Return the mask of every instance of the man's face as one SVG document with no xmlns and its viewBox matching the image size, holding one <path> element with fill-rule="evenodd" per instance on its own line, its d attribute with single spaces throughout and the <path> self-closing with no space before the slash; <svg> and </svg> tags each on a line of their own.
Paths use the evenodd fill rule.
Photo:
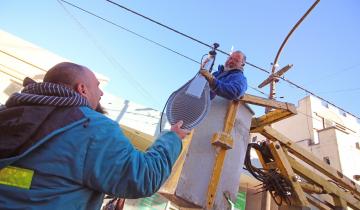
<svg viewBox="0 0 360 210">
<path fill-rule="evenodd" d="M 100 100 L 103 93 L 100 89 L 99 87 L 100 83 L 95 76 L 93 72 L 87 69 L 86 74 L 84 75 L 86 79 L 86 87 L 88 90 L 86 96 L 92 108 L 95 110 L 99 105 Z"/>
<path fill-rule="evenodd" d="M 234 69 L 241 69 L 243 64 L 243 56 L 242 54 L 238 52 L 235 52 L 231 54 L 225 63 L 225 68 L 229 70 Z"/>
</svg>

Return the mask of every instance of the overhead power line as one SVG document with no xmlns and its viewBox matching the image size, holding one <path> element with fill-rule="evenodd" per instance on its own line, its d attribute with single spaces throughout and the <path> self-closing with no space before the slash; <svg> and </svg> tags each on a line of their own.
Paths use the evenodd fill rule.
<svg viewBox="0 0 360 210">
<path fill-rule="evenodd" d="M 188 35 L 173 28 L 159 22 L 151 18 L 141 14 L 124 6 L 110 0 L 105 0 L 117 6 L 130 12 L 143 18 L 152 22 L 176 33 L 180 35 L 190 39 L 198 43 L 208 47 L 211 48 L 213 48 L 213 46 L 206 43 L 189 35 Z M 245 63 L 247 64 L 265 72 L 270 73 L 268 70 L 262 68 L 248 62 Z M 230 54 L 217 48 L 216 51 L 217 51 L 224 54 L 228 56 L 230 56 Z"/>
<path fill-rule="evenodd" d="M 194 62 L 200 64 L 200 62 L 189 57 L 174 50 L 159 43 L 146 37 L 139 34 L 122 26 L 104 18 L 91 12 L 80 7 L 64 0 L 58 0 L 65 3 L 71 6 L 80 10 L 93 16 L 106 22 L 130 33 L 141 38 L 150 42 L 163 48 L 176 54 Z"/>
<path fill-rule="evenodd" d="M 327 100 L 322 97 L 321 97 L 310 91 L 298 85 L 283 77 L 281 77 L 281 79 L 298 88 L 299 89 L 300 89 L 311 95 L 312 95 L 329 104 L 344 112 L 349 114 L 360 120 L 360 117 L 356 116 L 357 115 L 350 113 L 352 112 L 347 111 L 331 102 Z"/>
<path fill-rule="evenodd" d="M 17 56 L 9 53 L 2 50 L 0 50 L 1 53 L 6 54 L 6 55 L 16 59 L 17 60 L 18 60 L 31 66 L 40 70 L 44 72 L 47 72 L 47 70 L 40 67 L 21 58 L 20 58 Z"/>
<path fill-rule="evenodd" d="M 321 92 L 321 93 L 325 94 L 329 94 L 338 93 L 346 92 L 350 93 L 348 92 L 353 92 L 360 91 L 360 88 L 352 88 L 348 89 L 344 89 L 336 90 Z"/>
<path fill-rule="evenodd" d="M 212 46 L 193 37 L 177 30 L 173 28 L 159 22 L 126 7 L 110 0 L 105 0 L 121 8 L 141 17 L 154 23 L 161 26 L 166 28 L 178 34 L 190 39 L 194 41 L 210 48 L 212 48 Z M 145 39 L 164 48 L 176 53 L 177 54 L 181 55 L 181 56 L 194 61 L 197 63 L 200 63 L 197 61 L 192 59 L 165 46 L 149 39 L 143 36 L 129 30 L 113 22 L 99 16 L 80 7 L 68 2 L 64 0 L 59 0 L 61 1 L 87 13 L 92 15 L 109 23 L 116 26 Z M 282 76 L 283 77 L 279 77 L 281 80 L 285 81 L 290 84 L 301 90 L 302 90 L 309 94 L 314 96 L 327 103 L 337 108 L 342 111 L 347 113 L 353 116 L 358 119 L 360 119 L 360 117 L 359 117 L 352 113 L 348 111 L 347 111 L 331 102 L 299 85 L 289 80 Z M 247 62 L 245 63 L 257 69 L 270 74 L 270 71 L 267 70 L 251 63 Z M 219 49 L 215 49 L 219 52 L 229 56 L 229 53 L 223 51 Z"/>
<path fill-rule="evenodd" d="M 360 63 L 356 63 L 358 64 L 355 64 L 351 66 L 349 66 L 345 68 L 338 70 L 334 72 L 328 73 L 330 74 L 321 75 L 321 78 L 313 78 L 313 80 L 306 81 L 305 85 L 306 84 L 308 84 L 319 81 L 319 80 L 323 80 L 331 77 L 338 76 L 340 75 L 338 74 L 344 75 L 344 72 L 348 72 L 348 71 L 356 69 L 358 67 L 360 67 Z"/>
<path fill-rule="evenodd" d="M 110 0 L 105 0 L 119 7 L 139 16 L 159 25 L 177 33 L 190 39 L 206 46 L 212 48 L 212 46 L 190 36 L 177 30 L 163 24 L 148 17 L 130 9 L 124 6 Z M 294 83 L 284 77 L 280 77 L 281 79 L 298 88 L 320 99 L 345 112 L 352 115 L 357 118 L 360 119 L 360 117 L 357 116 L 349 112 L 321 97 L 315 94 L 301 86 Z M 250 65 L 260 70 L 269 73 L 271 72 L 252 64 L 248 62 L 245 63 L 249 65 Z M 219 49 L 215 49 L 218 51 L 226 55 L 230 55 L 229 54 Z M 307 11 L 310 12 L 313 7 L 315 7 L 318 2 L 316 3 Z"/>
<path fill-rule="evenodd" d="M 115 57 L 110 54 L 95 38 L 77 18 L 71 13 L 67 9 L 60 0 L 58 0 L 58 2 L 64 10 L 75 22 L 80 29 L 82 31 L 83 31 L 86 36 L 92 41 L 94 45 L 113 66 L 116 70 L 120 68 L 120 69 L 124 70 L 119 72 L 123 73 L 123 76 L 127 78 L 128 78 L 135 89 L 138 89 L 141 94 L 146 97 L 157 103 L 159 102 L 153 97 L 153 95 L 148 92 L 141 84 L 141 83 L 136 80 L 131 74 L 131 73 L 122 66 Z"/>
<path fill-rule="evenodd" d="M 84 12 L 113 25 L 132 34 L 152 43 L 163 48 L 172 52 L 193 62 L 198 64 L 202 64 L 200 62 L 196 60 L 178 52 L 174 50 L 148 38 L 135 32 L 124 27 L 111 21 L 104 18 L 84 9 L 78 6 L 64 0 L 58 0 L 59 2 L 63 2 L 67 4 Z M 248 86 L 252 89 L 266 96 L 268 96 L 267 94 L 257 88 L 250 86 Z M 78 20 L 74 20 L 79 24 L 81 29 L 85 31 L 86 35 L 90 33 L 85 29 L 85 27 L 80 24 Z M 92 36 L 91 38 L 95 43 L 95 44 L 99 49 L 97 42 L 93 40 Z M 248 64 L 250 65 L 256 67 L 254 68 L 259 68 L 252 64 Z M 101 50 L 99 50 L 103 52 L 103 50 L 100 46 Z M 76 18 L 72 15 L 71 16 L 72 18 Z M 68 12 L 67 9 L 66 12 Z M 113 60 L 115 59 L 110 59 Z"/>
</svg>

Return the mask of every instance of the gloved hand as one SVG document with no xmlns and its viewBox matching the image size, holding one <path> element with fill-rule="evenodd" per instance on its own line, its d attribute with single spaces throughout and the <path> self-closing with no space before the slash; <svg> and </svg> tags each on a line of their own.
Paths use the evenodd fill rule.
<svg viewBox="0 0 360 210">
<path fill-rule="evenodd" d="M 203 69 L 202 69 L 198 72 L 203 76 L 204 76 L 207 81 L 209 82 L 210 86 L 213 86 L 214 84 L 214 79 L 215 79 L 213 75 L 208 71 Z"/>
</svg>

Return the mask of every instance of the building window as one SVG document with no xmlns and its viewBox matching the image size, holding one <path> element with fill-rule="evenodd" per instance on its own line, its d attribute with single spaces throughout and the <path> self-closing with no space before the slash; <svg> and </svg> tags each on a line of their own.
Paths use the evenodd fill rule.
<svg viewBox="0 0 360 210">
<path fill-rule="evenodd" d="M 253 136 L 255 137 L 252 137 L 252 143 L 258 142 L 257 141 L 257 136 Z"/>
<path fill-rule="evenodd" d="M 324 129 L 325 127 L 325 119 L 322 117 L 320 117 L 322 125 L 321 129 Z"/>
<path fill-rule="evenodd" d="M 314 124 L 314 128 L 320 130 L 325 128 L 325 126 L 324 117 L 323 117 L 319 115 L 315 112 L 313 113 L 315 113 L 314 118 L 315 119 Z"/>
<path fill-rule="evenodd" d="M 338 111 L 340 114 L 341 115 L 345 117 L 347 116 L 346 112 L 345 112 L 342 110 L 338 110 Z"/>
<path fill-rule="evenodd" d="M 319 136 L 319 132 L 316 130 L 314 130 L 313 135 L 314 133 L 314 137 L 312 143 L 314 145 L 316 145 L 320 143 Z"/>
<path fill-rule="evenodd" d="M 323 101 L 321 101 L 321 105 L 327 108 L 329 108 L 329 104 L 327 102 Z"/>
<path fill-rule="evenodd" d="M 327 156 L 323 158 L 324 162 L 328 164 L 329 166 L 330 164 L 330 158 Z"/>
<path fill-rule="evenodd" d="M 335 125 L 337 129 L 342 131 L 348 134 L 350 132 L 348 132 L 346 127 L 340 124 L 336 123 L 335 124 Z"/>
</svg>

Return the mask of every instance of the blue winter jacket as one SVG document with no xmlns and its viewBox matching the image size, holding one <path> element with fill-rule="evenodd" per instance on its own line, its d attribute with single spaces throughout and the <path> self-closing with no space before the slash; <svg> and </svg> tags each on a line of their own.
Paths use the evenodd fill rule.
<svg viewBox="0 0 360 210">
<path fill-rule="evenodd" d="M 234 100 L 238 99 L 245 94 L 245 92 L 247 89 L 247 80 L 242 71 L 238 69 L 236 69 L 229 71 L 224 71 L 224 66 L 219 64 L 218 71 L 213 73 L 214 77 L 215 75 L 214 86 L 210 89 L 212 90 L 211 97 L 212 98 L 214 98 L 216 94 L 217 95 L 225 98 L 229 100 Z"/>
<path fill-rule="evenodd" d="M 181 140 L 173 131 L 162 134 L 145 153 L 135 149 L 122 132 L 117 123 L 87 107 L 59 108 L 40 106 L 22 106 L 0 110 L 0 209 L 49 209 L 54 210 L 58 209 L 71 210 L 88 209 L 100 209 L 105 193 L 124 198 L 136 198 L 149 196 L 156 192 L 168 177 L 172 167 L 182 148 Z M 26 176 L 20 172 L 27 169 L 33 172 L 30 184 L 23 183 L 22 180 L 29 179 L 29 172 Z M 16 169 L 9 173 L 9 169 Z"/>
</svg>

